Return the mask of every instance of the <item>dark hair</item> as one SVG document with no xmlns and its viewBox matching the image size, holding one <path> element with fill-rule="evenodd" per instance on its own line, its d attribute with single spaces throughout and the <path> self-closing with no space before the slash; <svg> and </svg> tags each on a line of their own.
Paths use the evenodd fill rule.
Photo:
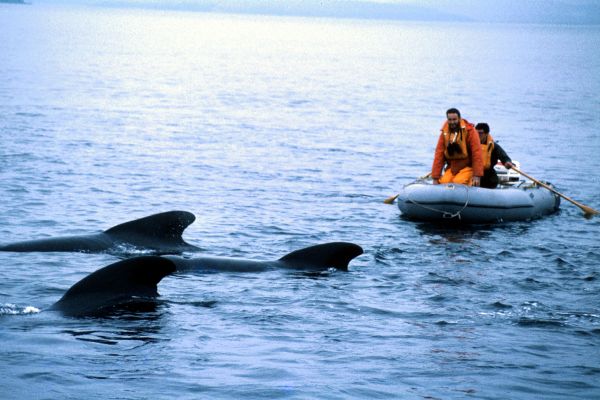
<svg viewBox="0 0 600 400">
<path fill-rule="evenodd" d="M 461 116 L 460 111 L 458 109 L 454 108 L 451 108 L 446 111 L 446 116 L 448 116 L 448 114 L 452 113 L 457 114 L 460 119 Z"/>
<path fill-rule="evenodd" d="M 480 130 L 479 129 L 483 130 L 485 134 L 489 133 L 490 129 L 488 124 L 481 122 L 483 123 L 479 123 L 475 126 L 476 130 Z"/>
</svg>

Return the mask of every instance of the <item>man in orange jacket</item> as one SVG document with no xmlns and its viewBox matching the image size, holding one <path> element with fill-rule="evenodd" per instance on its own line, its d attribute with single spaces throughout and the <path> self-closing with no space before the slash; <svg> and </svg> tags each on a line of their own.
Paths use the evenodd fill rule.
<svg viewBox="0 0 600 400">
<path fill-rule="evenodd" d="M 483 161 L 479 136 L 473 125 L 466 120 L 461 118 L 460 112 L 455 108 L 451 108 L 446 112 L 447 120 L 442 127 L 435 152 L 431 175 L 433 179 L 433 184 L 453 183 L 476 186 L 480 186 L 480 180 L 483 175 Z M 446 162 L 448 166 L 441 177 L 442 170 Z"/>
</svg>

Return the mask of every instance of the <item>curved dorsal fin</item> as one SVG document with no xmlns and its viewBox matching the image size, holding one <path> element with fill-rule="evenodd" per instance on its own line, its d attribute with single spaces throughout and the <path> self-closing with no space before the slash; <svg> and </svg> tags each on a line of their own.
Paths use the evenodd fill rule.
<svg viewBox="0 0 600 400">
<path fill-rule="evenodd" d="M 141 236 L 179 241 L 183 242 L 181 236 L 184 230 L 195 220 L 195 216 L 191 213 L 186 211 L 171 211 L 152 215 L 135 220 L 123 223 L 107 229 L 104 233 L 116 236 Z"/>
<path fill-rule="evenodd" d="M 91 314 L 105 307 L 125 302 L 133 297 L 157 297 L 157 285 L 164 276 L 175 272 L 175 264 L 169 260 L 156 256 L 143 256 L 117 262 L 95 271 L 72 286 L 57 303 L 53 304 L 52 309 L 59 310 L 68 315 L 77 316 Z"/>
<path fill-rule="evenodd" d="M 304 268 L 311 267 L 327 269 L 332 267 L 341 270 L 347 270 L 350 261 L 363 253 L 363 249 L 359 246 L 355 244 L 346 242 L 332 242 L 309 247 L 292 252 L 278 260 L 283 262 L 293 268 Z"/>
</svg>

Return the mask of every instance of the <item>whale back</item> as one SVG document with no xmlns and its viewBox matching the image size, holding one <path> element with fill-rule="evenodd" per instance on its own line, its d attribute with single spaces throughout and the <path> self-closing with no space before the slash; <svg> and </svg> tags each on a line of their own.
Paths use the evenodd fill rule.
<svg viewBox="0 0 600 400">
<path fill-rule="evenodd" d="M 68 252 L 72 251 L 81 252 L 100 252 L 105 250 L 112 245 L 112 240 L 104 234 L 99 234 L 80 236 L 72 236 L 53 238 L 40 239 L 20 242 L 0 246 L 0 251 L 25 252 Z"/>
<path fill-rule="evenodd" d="M 137 248 L 144 249 L 156 250 L 160 253 L 178 252 L 187 250 L 194 251 L 198 248 L 185 242 L 182 237 L 183 231 L 196 219 L 192 213 L 184 211 L 170 211 L 149 216 L 117 225 L 103 232 L 90 235 L 70 236 L 40 239 L 13 243 L 0 246 L 0 251 L 27 252 L 37 251 L 42 252 L 58 251 L 63 252 L 73 251 L 82 252 L 99 252 L 115 250 L 120 250 L 114 245 L 131 245 Z"/>
<path fill-rule="evenodd" d="M 117 262 L 100 269 L 92 273 L 73 285 L 51 309 L 60 311 L 67 315 L 74 316 L 92 315 L 113 306 L 129 302 L 136 298 L 152 298 L 158 296 L 157 285 L 163 277 L 175 271 L 175 265 L 169 260 L 156 256 L 142 256 Z"/>
<path fill-rule="evenodd" d="M 203 273 L 224 272 L 258 272 L 280 268 L 309 271 L 320 271 L 332 268 L 347 271 L 349 262 L 354 258 L 363 253 L 363 249 L 356 244 L 343 242 L 334 242 L 309 247 L 292 252 L 276 261 L 259 261 L 236 258 L 220 257 L 206 257 L 186 258 L 178 256 L 162 256 L 174 263 L 178 272 L 186 272 L 190 271 Z"/>
<path fill-rule="evenodd" d="M 347 271 L 349 262 L 356 257 L 363 253 L 363 249 L 359 246 L 355 244 L 346 242 L 332 242 L 308 247 L 290 253 L 279 259 L 279 263 L 288 268 L 297 269 L 319 269 L 317 270 L 332 268 Z"/>
</svg>

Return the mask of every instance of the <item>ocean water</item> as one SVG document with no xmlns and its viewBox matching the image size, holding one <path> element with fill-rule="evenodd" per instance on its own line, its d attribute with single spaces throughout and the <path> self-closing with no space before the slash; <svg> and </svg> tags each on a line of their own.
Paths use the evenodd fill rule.
<svg viewBox="0 0 600 400">
<path fill-rule="evenodd" d="M 600 398 L 600 218 L 584 219 L 580 209 L 564 200 L 559 213 L 537 221 L 457 229 L 401 219 L 397 207 L 381 203 L 402 185 L 429 171 L 436 139 L 447 108 L 458 107 L 470 122 L 488 121 L 495 137 L 528 174 L 553 183 L 563 194 L 600 210 L 600 79 L 599 26 L 501 25 L 314 19 L 94 8 L 0 5 L 0 242 L 98 232 L 125 221 L 168 210 L 189 210 L 198 218 L 183 236 L 206 254 L 270 260 L 311 244 L 343 240 L 360 244 L 366 252 L 351 263 L 349 271 L 307 275 L 283 272 L 173 275 L 160 281 L 158 303 L 144 311 L 118 313 L 101 318 L 68 318 L 47 309 L 78 279 L 119 259 L 111 254 L 49 253 L 0 253 L 0 385 L 4 399 L 282 398 L 553 399 Z"/>
</svg>

